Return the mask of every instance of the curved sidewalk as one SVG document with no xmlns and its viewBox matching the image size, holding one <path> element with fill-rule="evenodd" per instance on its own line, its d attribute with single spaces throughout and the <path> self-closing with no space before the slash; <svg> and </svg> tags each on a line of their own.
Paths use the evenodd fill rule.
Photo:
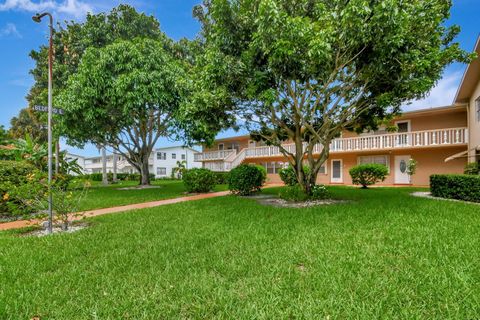
<svg viewBox="0 0 480 320">
<path fill-rule="evenodd" d="M 71 214 L 72 220 L 77 220 L 88 217 L 92 217 L 107 214 L 122 212 L 132 210 L 150 208 L 165 205 L 183 202 L 212 198 L 228 195 L 230 191 L 222 191 L 218 192 L 181 197 L 135 204 L 92 210 Z M 0 231 L 23 228 L 30 226 L 37 225 L 44 220 L 21 220 L 3 223 L 0 223 Z"/>
</svg>

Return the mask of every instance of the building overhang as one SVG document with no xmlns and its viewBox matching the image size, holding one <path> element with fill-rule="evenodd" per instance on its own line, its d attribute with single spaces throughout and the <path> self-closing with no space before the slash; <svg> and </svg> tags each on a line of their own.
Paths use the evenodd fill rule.
<svg viewBox="0 0 480 320">
<path fill-rule="evenodd" d="M 458 89 L 453 103 L 455 104 L 468 103 L 477 85 L 480 80 L 480 35 L 477 39 L 474 50 L 479 56 L 470 63 L 467 67 L 465 71 L 460 85 Z"/>
</svg>

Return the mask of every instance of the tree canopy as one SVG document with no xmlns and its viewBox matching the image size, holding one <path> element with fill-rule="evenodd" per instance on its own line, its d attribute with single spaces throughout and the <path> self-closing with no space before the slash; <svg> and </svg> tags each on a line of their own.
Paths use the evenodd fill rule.
<svg viewBox="0 0 480 320">
<path fill-rule="evenodd" d="M 148 159 L 159 137 L 170 135 L 175 124 L 177 114 L 182 95 L 181 91 L 182 67 L 165 48 L 165 44 L 158 40 L 138 38 L 132 41 L 118 41 L 103 48 L 89 48 L 83 56 L 76 74 L 70 77 L 66 88 L 58 101 L 66 111 L 62 119 L 63 131 L 69 144 L 80 145 L 89 142 L 97 145 L 110 146 L 119 153 L 125 156 L 128 162 L 142 174 L 142 184 L 149 184 L 149 176 Z"/>
<path fill-rule="evenodd" d="M 197 61 L 196 74 L 190 101 L 185 110 L 198 122 L 196 135 L 210 140 L 216 129 L 238 124 L 244 125 L 257 138 L 279 147 L 295 169 L 299 182 L 308 194 L 315 182 L 318 171 L 329 154 L 329 143 L 346 129 L 359 131 L 377 126 L 378 122 L 400 111 L 400 106 L 407 101 L 423 97 L 440 78 L 445 67 L 455 61 L 467 61 L 470 56 L 453 41 L 460 29 L 456 26 L 446 27 L 445 23 L 449 16 L 451 1 L 439 0 L 426 1 L 408 0 L 348 0 L 340 1 L 320 0 L 316 1 L 306 0 L 207 0 L 193 10 L 201 23 L 204 54 Z M 295 143 L 295 151 L 286 150 L 281 146 L 286 140 Z M 303 169 L 304 158 L 312 169 L 307 173 Z M 314 148 L 319 143 L 322 147 L 320 153 L 314 155 Z"/>
</svg>

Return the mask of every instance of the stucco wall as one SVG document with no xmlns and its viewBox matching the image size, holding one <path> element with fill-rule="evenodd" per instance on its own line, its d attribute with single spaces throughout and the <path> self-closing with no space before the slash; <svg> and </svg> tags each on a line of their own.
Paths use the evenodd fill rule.
<svg viewBox="0 0 480 320">
<path fill-rule="evenodd" d="M 383 152 L 355 154 L 335 154 L 331 155 L 327 162 L 327 169 L 325 174 L 319 174 L 317 182 L 324 184 L 331 184 L 331 159 L 339 159 L 343 160 L 343 166 L 342 170 L 343 176 L 343 184 L 350 185 L 352 182 L 349 173 L 349 169 L 353 166 L 357 165 L 358 161 L 358 156 L 377 155 L 388 155 L 389 159 L 390 173 L 385 181 L 378 185 L 394 185 L 395 181 L 394 177 L 395 171 L 395 155 L 408 155 L 418 162 L 416 174 L 412 178 L 412 185 L 419 186 L 429 186 L 429 175 L 446 173 L 450 174 L 457 173 L 462 173 L 466 162 L 465 158 L 458 159 L 445 163 L 444 160 L 448 157 L 454 154 L 465 150 L 465 147 L 447 147 L 445 148 L 439 148 L 417 149 L 404 150 L 389 152 Z M 273 183 L 282 182 L 277 174 L 268 174 L 268 182 Z M 257 163 L 266 161 L 257 159 L 253 160 L 248 159 L 248 163 Z M 285 161 L 278 157 L 277 159 L 267 159 L 270 161 Z"/>
</svg>

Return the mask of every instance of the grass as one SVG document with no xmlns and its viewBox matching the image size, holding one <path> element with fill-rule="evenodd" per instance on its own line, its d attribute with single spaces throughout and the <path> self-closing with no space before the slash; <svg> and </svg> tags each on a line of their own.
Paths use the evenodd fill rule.
<svg viewBox="0 0 480 320">
<path fill-rule="evenodd" d="M 104 208 L 153 201 L 179 197 L 184 196 L 186 191 L 182 181 L 174 180 L 157 180 L 152 182 L 152 186 L 159 186 L 160 188 L 143 189 L 133 190 L 118 190 L 121 188 L 130 187 L 134 187 L 138 185 L 138 181 L 121 181 L 117 184 L 105 186 L 101 185 L 101 183 L 95 182 L 89 190 L 86 198 L 81 201 L 79 211 Z M 219 185 L 215 187 L 214 191 L 221 191 L 226 190 L 226 185 Z"/>
<path fill-rule="evenodd" d="M 476 205 L 417 198 L 408 195 L 415 189 L 395 189 L 381 188 L 364 190 L 332 186 L 333 197 L 352 200 L 345 204 L 303 209 L 282 209 L 262 206 L 252 199 L 229 196 L 98 217 L 91 219 L 91 227 L 73 234 L 56 235 L 44 238 L 18 237 L 14 232 L 0 233 L 0 319 L 29 319 L 36 315 L 44 319 L 158 319 L 181 318 L 206 319 L 352 319 L 392 318 L 415 319 L 474 319 L 480 314 L 480 236 L 480 207 Z"/>
</svg>

